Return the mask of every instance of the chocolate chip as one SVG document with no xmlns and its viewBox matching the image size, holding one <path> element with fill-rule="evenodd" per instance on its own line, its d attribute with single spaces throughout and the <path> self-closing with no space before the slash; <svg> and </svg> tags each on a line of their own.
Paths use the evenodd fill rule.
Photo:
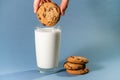
<svg viewBox="0 0 120 80">
<path fill-rule="evenodd" d="M 43 23 L 42 24 L 43 26 L 47 26 Z"/>
<path fill-rule="evenodd" d="M 55 3 L 53 3 L 57 6 L 59 6 Z"/>
<path fill-rule="evenodd" d="M 43 17 L 46 17 L 46 14 L 43 14 Z"/>
<path fill-rule="evenodd" d="M 45 13 L 46 12 L 46 8 L 44 8 Z"/>
<path fill-rule="evenodd" d="M 40 20 L 41 20 L 40 16 L 39 19 Z"/>
<path fill-rule="evenodd" d="M 51 8 L 50 6 L 49 11 L 53 10 L 52 6 Z"/>
<path fill-rule="evenodd" d="M 80 58 L 77 58 L 77 60 L 80 60 Z"/>
<path fill-rule="evenodd" d="M 57 12 L 59 12 L 56 6 L 55 8 Z"/>
<path fill-rule="evenodd" d="M 80 65 L 78 68 L 77 66 L 77 69 L 81 69 Z"/>
<path fill-rule="evenodd" d="M 71 58 L 74 58 L 74 56 L 71 56 Z"/>
<path fill-rule="evenodd" d="M 47 22 L 50 23 L 50 21 Z"/>
<path fill-rule="evenodd" d="M 81 69 L 82 68 L 83 69 L 87 66 L 84 64 L 78 67 L 77 68 L 77 69 Z"/>
</svg>

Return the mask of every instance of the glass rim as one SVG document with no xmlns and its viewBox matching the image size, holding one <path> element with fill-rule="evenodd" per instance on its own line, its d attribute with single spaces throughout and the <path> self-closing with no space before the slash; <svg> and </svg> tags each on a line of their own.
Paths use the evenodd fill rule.
<svg viewBox="0 0 120 80">
<path fill-rule="evenodd" d="M 61 26 L 54 26 L 50 27 L 46 26 L 36 26 L 35 29 L 38 29 L 49 28 L 47 29 L 52 28 L 50 29 L 54 28 L 57 29 L 61 29 Z"/>
</svg>

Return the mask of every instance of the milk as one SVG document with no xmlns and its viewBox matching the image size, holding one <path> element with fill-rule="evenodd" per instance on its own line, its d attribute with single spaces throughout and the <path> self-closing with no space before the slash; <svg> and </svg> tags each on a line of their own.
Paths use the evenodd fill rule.
<svg viewBox="0 0 120 80">
<path fill-rule="evenodd" d="M 49 28 L 39 28 L 39 27 L 35 29 L 35 46 L 36 52 L 37 66 L 42 69 L 47 69 L 56 68 L 58 65 L 58 61 L 60 50 L 60 40 L 61 30 L 58 28 L 53 28 L 55 27 Z"/>
</svg>

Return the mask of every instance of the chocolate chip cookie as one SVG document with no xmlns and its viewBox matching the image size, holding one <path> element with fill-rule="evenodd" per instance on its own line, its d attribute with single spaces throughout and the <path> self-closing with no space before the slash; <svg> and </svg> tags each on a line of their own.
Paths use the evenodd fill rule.
<svg viewBox="0 0 120 80">
<path fill-rule="evenodd" d="M 72 70 L 66 69 L 66 71 L 70 74 L 71 74 L 77 75 L 82 74 L 80 75 L 88 73 L 89 71 L 89 69 L 87 68 L 83 68 L 85 69 L 76 70 Z"/>
<path fill-rule="evenodd" d="M 36 14 L 37 14 L 37 17 L 40 22 L 45 26 L 49 26 L 47 27 L 53 26 L 57 24 L 60 18 L 61 14 L 59 6 L 55 3 L 51 2 L 46 2 L 42 4 L 39 8 Z"/>
<path fill-rule="evenodd" d="M 88 63 L 88 59 L 84 57 L 78 56 L 71 56 L 69 57 L 68 57 L 66 61 L 73 63 L 85 64 Z"/>
<path fill-rule="evenodd" d="M 64 68 L 67 69 L 75 70 L 82 69 L 86 67 L 86 65 L 84 63 L 83 65 L 74 63 L 69 62 L 65 62 L 64 64 Z"/>
</svg>

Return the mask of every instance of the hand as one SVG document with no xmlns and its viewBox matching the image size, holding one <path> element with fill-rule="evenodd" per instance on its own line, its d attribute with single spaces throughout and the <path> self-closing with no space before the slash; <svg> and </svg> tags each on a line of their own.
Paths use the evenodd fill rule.
<svg viewBox="0 0 120 80">
<path fill-rule="evenodd" d="M 41 4 L 43 4 L 45 2 L 51 2 L 51 0 L 34 0 L 34 4 L 33 5 L 34 9 L 34 13 L 36 13 Z M 63 15 L 64 15 L 66 10 L 68 6 L 69 0 L 61 0 L 60 8 L 62 16 Z"/>
</svg>

